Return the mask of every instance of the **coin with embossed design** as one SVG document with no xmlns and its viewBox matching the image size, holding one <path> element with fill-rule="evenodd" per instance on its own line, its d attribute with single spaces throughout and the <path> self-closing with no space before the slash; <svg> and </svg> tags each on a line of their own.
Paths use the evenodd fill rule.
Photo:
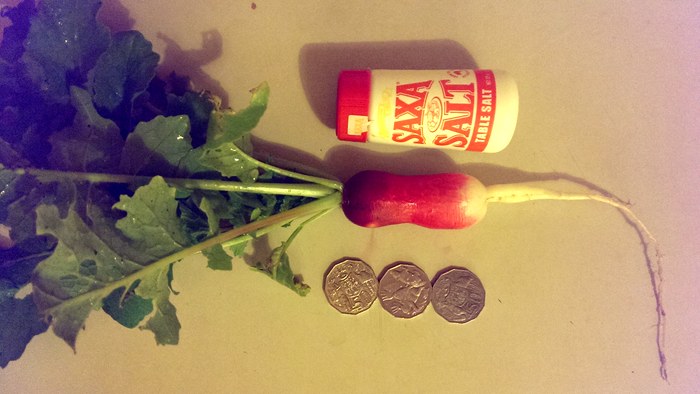
<svg viewBox="0 0 700 394">
<path fill-rule="evenodd" d="M 343 313 L 348 314 L 357 314 L 368 309 L 377 297 L 378 282 L 375 274 L 372 268 L 367 264 L 360 260 L 352 259 L 345 259 L 333 265 L 326 275 L 324 286 L 324 291 L 328 301 L 334 308 Z"/>
<path fill-rule="evenodd" d="M 485 290 L 479 278 L 470 271 L 464 268 L 455 268 L 442 273 L 437 279 L 433 285 L 431 300 L 433 307 L 437 313 L 450 322 L 461 323 L 465 323 L 472 320 L 477 317 L 482 310 L 485 304 Z"/>
<path fill-rule="evenodd" d="M 403 318 L 411 318 L 423 312 L 430 301 L 431 285 L 430 280 L 424 271 L 415 265 L 407 263 L 400 263 L 387 270 L 379 282 L 378 297 L 383 308 L 396 317 Z"/>
</svg>

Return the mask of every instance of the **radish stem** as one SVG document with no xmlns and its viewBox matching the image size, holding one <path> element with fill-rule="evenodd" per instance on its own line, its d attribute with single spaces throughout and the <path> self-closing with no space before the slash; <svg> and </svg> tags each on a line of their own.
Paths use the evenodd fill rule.
<svg viewBox="0 0 700 394">
<path fill-rule="evenodd" d="M 299 180 L 325 186 L 336 191 L 343 191 L 343 183 L 333 180 L 310 175 L 303 174 L 275 166 L 266 162 L 261 161 L 249 155 L 242 151 L 238 153 L 248 161 L 265 170 L 268 171 L 274 172 L 280 175 Z"/>
<path fill-rule="evenodd" d="M 637 231 L 643 245 L 646 263 L 655 299 L 657 319 L 656 326 L 657 330 L 656 335 L 657 350 L 660 363 L 659 371 L 662 378 L 667 381 L 668 377 L 666 367 L 665 344 L 665 312 L 662 300 L 662 270 L 661 266 L 662 256 L 656 239 L 647 227 L 631 209 L 629 204 L 590 189 L 580 192 L 563 192 L 541 187 L 536 183 L 516 183 L 512 184 L 502 184 L 487 186 L 486 191 L 486 203 L 517 203 L 540 200 L 583 201 L 587 200 L 600 202 L 616 208 L 623 214 L 625 218 Z"/>
<path fill-rule="evenodd" d="M 316 183 L 270 183 L 260 182 L 248 183 L 232 181 L 186 178 L 163 178 L 170 186 L 183 188 L 216 191 L 224 191 L 263 194 L 284 195 L 319 198 L 332 194 L 337 188 Z M 58 178 L 76 181 L 83 181 L 95 183 L 147 184 L 153 177 L 145 176 L 84 172 L 75 172 L 39 169 L 33 168 L 17 168 L 12 170 L 16 175 L 31 175 L 50 181 L 54 181 Z"/>
</svg>

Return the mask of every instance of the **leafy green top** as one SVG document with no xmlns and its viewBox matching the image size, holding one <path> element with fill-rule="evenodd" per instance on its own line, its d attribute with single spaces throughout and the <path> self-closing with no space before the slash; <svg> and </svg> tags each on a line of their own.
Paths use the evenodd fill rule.
<svg viewBox="0 0 700 394">
<path fill-rule="evenodd" d="M 249 106 L 237 112 L 219 107 L 217 99 L 208 93 L 173 88 L 172 80 L 162 80 L 155 75 L 159 57 L 144 36 L 135 30 L 113 34 L 95 18 L 101 2 L 97 0 L 45 0 L 36 5 L 30 0 L 25 0 L 15 7 L 5 7 L 1 13 L 12 20 L 0 45 L 0 223 L 10 228 L 11 247 L 0 251 L 0 315 L 8 317 L 0 320 L 0 367 L 19 357 L 30 339 L 50 327 L 75 350 L 77 335 L 91 311 L 101 309 L 127 328 L 140 326 L 153 332 L 158 344 L 177 344 L 180 325 L 170 298 L 174 263 L 197 252 L 206 255 L 210 269 L 231 270 L 231 254 L 239 256 L 250 239 L 306 216 L 309 220 L 297 224 L 289 239 L 273 251 L 271 258 L 254 267 L 303 296 L 309 289 L 292 271 L 286 249 L 305 223 L 338 206 L 340 183 L 288 171 L 251 158 L 247 138 L 266 110 L 270 88 L 264 83 L 253 90 Z M 31 284 L 31 296 L 18 298 L 19 290 Z"/>
</svg>

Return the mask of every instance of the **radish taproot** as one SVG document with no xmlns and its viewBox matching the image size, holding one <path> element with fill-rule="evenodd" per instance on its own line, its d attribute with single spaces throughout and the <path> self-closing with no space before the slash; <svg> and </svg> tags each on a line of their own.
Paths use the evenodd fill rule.
<svg viewBox="0 0 700 394">
<path fill-rule="evenodd" d="M 664 348 L 665 311 L 663 307 L 661 286 L 662 282 L 661 256 L 656 238 L 631 209 L 628 203 L 588 187 L 580 191 L 563 191 L 568 185 L 586 186 L 563 177 L 553 184 L 543 186 L 546 182 L 527 182 L 486 186 L 471 175 L 444 173 L 425 175 L 400 175 L 379 171 L 361 171 L 353 176 L 343 185 L 342 208 L 345 215 L 352 223 L 371 228 L 406 223 L 437 229 L 457 229 L 470 227 L 478 222 L 485 216 L 488 203 L 518 203 L 539 200 L 582 201 L 595 201 L 617 208 L 635 229 L 641 239 L 656 303 L 657 325 L 656 341 L 662 379 L 667 380 L 666 363 Z"/>
</svg>

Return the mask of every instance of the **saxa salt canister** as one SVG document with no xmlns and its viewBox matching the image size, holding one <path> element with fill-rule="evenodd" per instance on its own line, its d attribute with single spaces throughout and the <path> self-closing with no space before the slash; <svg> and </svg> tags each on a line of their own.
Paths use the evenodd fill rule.
<svg viewBox="0 0 700 394">
<path fill-rule="evenodd" d="M 345 70 L 340 73 L 338 83 L 336 135 L 339 139 L 347 141 L 384 143 L 415 147 L 429 147 L 455 149 L 479 152 L 499 152 L 509 144 L 514 133 L 518 112 L 518 92 L 516 83 L 508 74 L 499 70 L 458 70 Z"/>
</svg>

